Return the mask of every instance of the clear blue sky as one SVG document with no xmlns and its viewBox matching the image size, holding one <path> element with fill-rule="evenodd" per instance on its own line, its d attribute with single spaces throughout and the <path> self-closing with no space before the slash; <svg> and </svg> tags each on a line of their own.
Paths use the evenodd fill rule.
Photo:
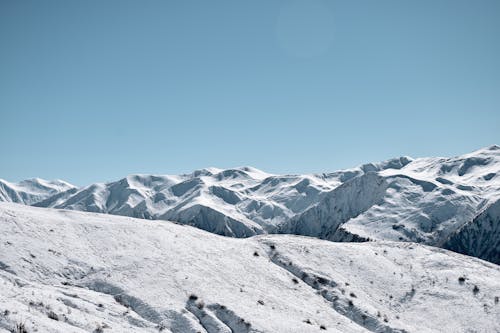
<svg viewBox="0 0 500 333">
<path fill-rule="evenodd" d="M 82 186 L 92 182 L 113 180 L 131 173 L 175 174 L 209 166 L 224 167 L 250 165 L 275 173 L 298 173 L 330 171 L 401 155 L 420 156 L 462 154 L 500 141 L 500 0 L 340 1 L 276 1 L 268 0 L 188 1 L 110 1 L 33 1 L 1 0 L 0 8 L 0 178 L 15 181 L 30 177 L 61 178 Z"/>
</svg>

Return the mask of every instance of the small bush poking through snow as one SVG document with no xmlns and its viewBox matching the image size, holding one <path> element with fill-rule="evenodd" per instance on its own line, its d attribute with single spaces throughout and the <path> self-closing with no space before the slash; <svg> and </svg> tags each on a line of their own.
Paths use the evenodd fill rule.
<svg viewBox="0 0 500 333">
<path fill-rule="evenodd" d="M 258 304 L 263 305 L 265 304 L 264 301 L 260 300 L 258 300 Z"/>
<path fill-rule="evenodd" d="M 274 244 L 271 244 L 270 247 L 271 250 L 275 250 L 276 248 Z"/>
<path fill-rule="evenodd" d="M 100 325 L 96 325 L 98 326 L 94 329 L 93 333 L 104 333 L 103 327 Z"/>
<path fill-rule="evenodd" d="M 466 279 L 462 276 L 458 278 L 459 285 L 460 283 L 461 285 L 464 284 L 465 280 Z"/>
<path fill-rule="evenodd" d="M 475 294 L 476 296 L 479 292 L 479 289 L 476 284 L 473 289 L 474 296 Z"/>
<path fill-rule="evenodd" d="M 13 333 L 28 333 L 28 332 L 24 323 L 20 322 L 16 324 L 14 328 Z"/>
<path fill-rule="evenodd" d="M 259 254 L 256 250 L 253 254 L 253 256 L 258 257 L 259 255 Z"/>
<path fill-rule="evenodd" d="M 58 321 L 59 319 L 58 315 L 53 311 L 49 311 L 48 314 L 48 318 Z"/>
<path fill-rule="evenodd" d="M 196 301 L 198 298 L 198 296 L 194 294 L 190 294 L 189 299 L 191 301 Z"/>
<path fill-rule="evenodd" d="M 497 296 L 495 296 L 494 299 L 495 304 L 498 304 L 499 302 L 499 297 Z"/>
<path fill-rule="evenodd" d="M 240 324 L 244 324 L 247 329 L 251 327 L 251 323 L 246 321 L 242 318 L 240 318 L 239 321 Z"/>
<path fill-rule="evenodd" d="M 320 330 L 326 330 L 326 327 L 324 325 L 320 325 Z"/>
</svg>

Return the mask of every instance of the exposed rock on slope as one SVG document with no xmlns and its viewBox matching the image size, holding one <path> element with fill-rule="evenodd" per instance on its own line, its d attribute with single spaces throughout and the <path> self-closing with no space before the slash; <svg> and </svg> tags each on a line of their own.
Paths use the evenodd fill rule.
<svg viewBox="0 0 500 333">
<path fill-rule="evenodd" d="M 496 263 L 500 263 L 500 199 L 489 206 L 481 213 L 470 222 L 464 225 L 451 236 L 444 247 L 457 252 L 466 254 Z"/>
</svg>

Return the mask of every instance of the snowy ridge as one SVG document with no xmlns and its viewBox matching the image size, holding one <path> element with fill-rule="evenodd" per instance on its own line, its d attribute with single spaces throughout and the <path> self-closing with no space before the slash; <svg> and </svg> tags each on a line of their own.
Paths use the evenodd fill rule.
<svg viewBox="0 0 500 333">
<path fill-rule="evenodd" d="M 329 332 L 500 332 L 499 267 L 484 261 L 444 250 L 411 243 L 391 242 L 335 243 L 308 237 L 288 235 L 266 235 L 242 239 L 222 237 L 198 229 L 172 223 L 99 214 L 31 207 L 9 203 L 0 203 L 0 332 L 9 332 L 22 323 L 28 332 L 171 332 L 175 333 L 252 332 L 280 333 Z"/>
<path fill-rule="evenodd" d="M 132 175 L 118 181 L 105 184 L 100 183 L 87 186 L 74 193 L 68 192 L 35 204 L 38 206 L 79 210 L 152 219 L 172 220 L 196 226 L 205 230 L 228 236 L 245 237 L 266 232 L 269 228 L 282 222 L 315 204 L 322 195 L 339 183 L 334 177 L 312 175 L 302 176 L 295 175 L 287 176 L 272 175 L 250 167 L 243 167 L 224 170 L 213 168 L 198 170 L 190 174 L 174 176 Z"/>
<path fill-rule="evenodd" d="M 299 175 L 274 175 L 249 167 L 226 169 L 209 168 L 182 175 L 132 175 L 114 182 L 92 184 L 83 188 L 64 188 L 42 198 L 26 200 L 11 199 L 23 196 L 16 192 L 10 197 L 0 196 L 0 201 L 21 202 L 37 206 L 86 211 L 150 219 L 170 220 L 194 226 L 220 235 L 242 237 L 270 233 L 287 233 L 310 236 L 337 241 L 387 240 L 417 242 L 435 246 L 453 248 L 451 239 L 462 229 L 462 235 L 472 229 L 466 228 L 480 213 L 500 198 L 500 147 L 495 145 L 464 155 L 451 158 L 418 158 L 401 157 L 378 163 L 370 163 L 351 169 L 321 174 Z M 498 247 L 497 238 L 473 238 L 481 234 L 481 230 L 460 246 L 460 252 L 500 263 L 497 256 L 478 251 L 476 243 L 480 241 L 483 248 Z M 475 222 L 476 230 L 485 224 Z"/>
<path fill-rule="evenodd" d="M 17 183 L 13 183 L 0 179 L 0 201 L 20 203 L 30 205 L 36 204 L 36 203 L 63 192 L 76 192 L 76 187 L 68 183 L 61 180 L 57 180 L 49 181 L 38 178 L 26 180 Z"/>
</svg>

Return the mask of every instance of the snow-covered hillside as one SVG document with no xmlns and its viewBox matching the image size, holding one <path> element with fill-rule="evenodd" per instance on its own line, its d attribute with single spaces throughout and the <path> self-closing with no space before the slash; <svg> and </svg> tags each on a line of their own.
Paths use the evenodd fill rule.
<svg viewBox="0 0 500 333">
<path fill-rule="evenodd" d="M 498 263 L 498 236 L 475 238 L 482 234 L 483 223 L 474 223 L 484 211 L 500 198 L 500 147 L 495 145 L 465 155 L 451 158 L 396 158 L 384 162 L 366 164 L 356 168 L 323 174 L 301 175 L 272 175 L 250 167 L 244 167 L 224 170 L 213 168 L 198 170 L 190 174 L 174 176 L 132 175 L 115 182 L 93 184 L 77 190 L 73 188 L 57 192 L 41 200 L 24 201 L 0 198 L 5 201 L 23 202 L 37 206 L 105 213 L 150 219 L 172 220 L 222 235 L 240 237 L 269 233 L 285 233 L 311 236 L 337 241 L 383 240 L 416 242 L 453 249 Z M 491 222 L 493 230 L 499 230 L 498 219 Z M 463 241 L 453 241 L 459 232 Z"/>
<path fill-rule="evenodd" d="M 29 332 L 246 332 L 500 332 L 500 267 L 484 261 L 444 250 L 411 243 L 393 242 L 339 243 L 292 235 L 264 235 L 241 239 L 223 237 L 194 228 L 173 223 L 99 214 L 31 207 L 9 203 L 0 203 L 0 332 L 8 332 L 23 323 Z"/>
</svg>

